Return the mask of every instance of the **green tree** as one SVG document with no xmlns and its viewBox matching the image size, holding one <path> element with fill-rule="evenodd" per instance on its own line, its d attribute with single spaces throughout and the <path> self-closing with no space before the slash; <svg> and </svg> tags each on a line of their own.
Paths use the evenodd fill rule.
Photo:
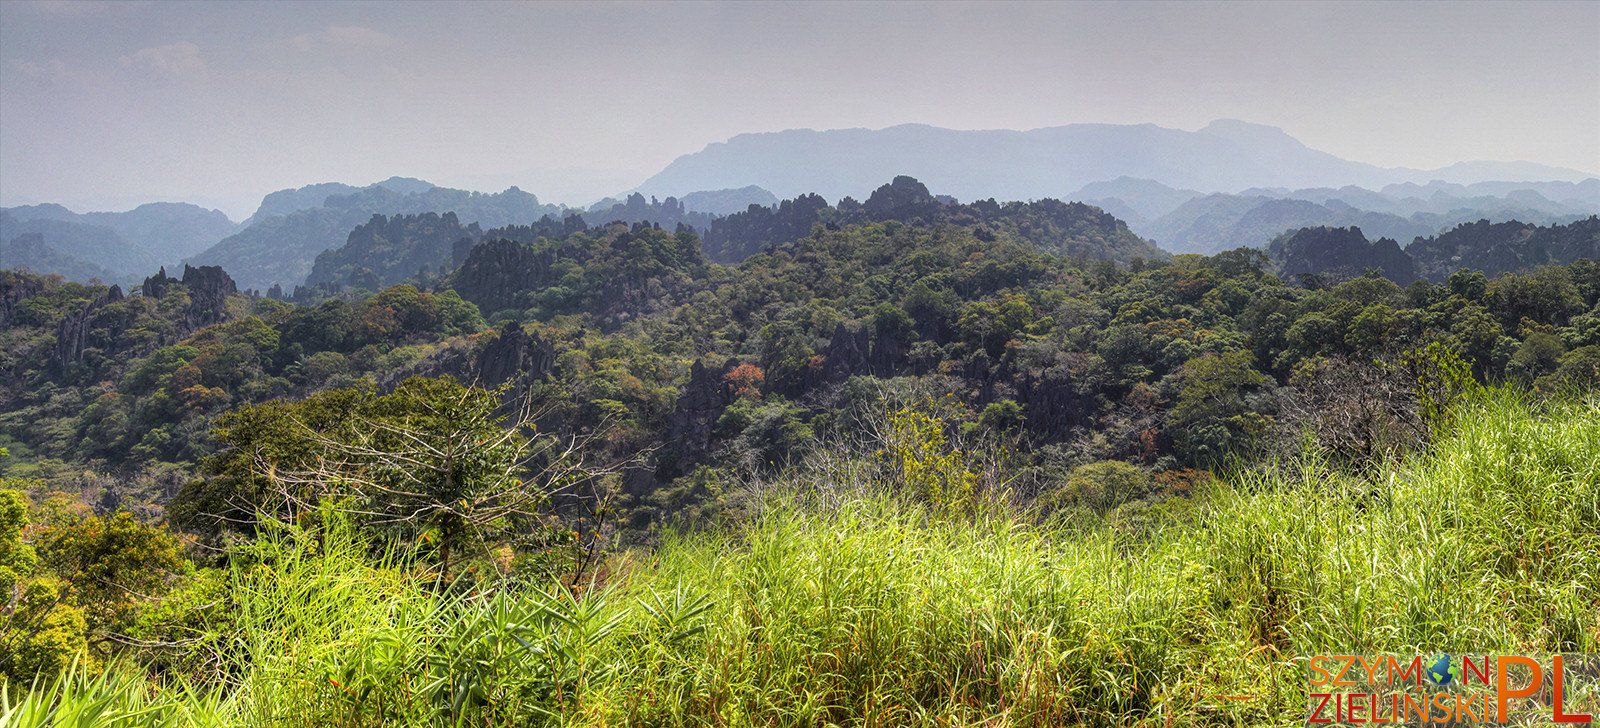
<svg viewBox="0 0 1600 728">
<path fill-rule="evenodd" d="M 999 434 L 1020 429 L 1025 419 L 1022 408 L 1015 400 L 1005 399 L 988 404 L 981 412 L 977 423 L 980 428 L 992 434 Z"/>
<path fill-rule="evenodd" d="M 26 686 L 38 675 L 52 676 L 70 664 L 75 657 L 85 655 L 87 630 L 83 612 L 68 602 L 64 584 L 42 568 L 36 550 L 25 536 L 30 526 L 28 500 L 19 490 L 0 486 L 0 687 L 11 681 Z M 85 666 L 92 670 L 95 665 L 84 656 Z"/>
<path fill-rule="evenodd" d="M 1582 310 L 1584 301 L 1569 271 L 1565 268 L 1546 266 L 1527 274 L 1509 273 L 1488 283 L 1486 298 L 1489 308 L 1499 314 L 1509 327 L 1516 327 L 1525 319 L 1542 324 L 1564 325 L 1570 315 Z"/>
<path fill-rule="evenodd" d="M 304 505 L 315 497 L 309 488 L 292 488 L 277 474 L 303 472 L 316 468 L 322 440 L 356 439 L 355 416 L 371 407 L 376 396 L 369 386 L 321 391 L 300 401 L 274 400 L 259 404 L 242 406 L 222 416 L 210 434 L 223 446 L 200 463 L 204 475 L 182 486 L 167 510 L 169 515 L 178 526 L 216 541 L 226 531 L 253 533 L 259 517 L 293 521 L 305 513 Z"/>
<path fill-rule="evenodd" d="M 1600 345 L 1589 345 L 1568 351 L 1560 357 L 1555 371 L 1537 381 L 1538 389 L 1545 391 L 1592 391 L 1600 388 Z"/>
<path fill-rule="evenodd" d="M 164 528 L 139 522 L 127 511 L 104 516 L 89 516 L 75 522 L 43 529 L 38 537 L 40 561 L 62 580 L 64 597 L 82 611 L 91 639 L 104 640 L 127 627 L 142 604 L 166 591 L 177 577 L 190 569 L 179 540 Z"/>
<path fill-rule="evenodd" d="M 1112 460 L 1091 463 L 1074 468 L 1062 488 L 1048 492 L 1041 497 L 1041 504 L 1052 509 L 1068 506 L 1076 506 L 1088 509 L 1100 514 L 1105 514 L 1126 503 L 1149 496 L 1155 489 L 1155 482 L 1147 471 L 1126 462 Z"/>
<path fill-rule="evenodd" d="M 1268 378 L 1253 368 L 1251 354 L 1245 350 L 1223 354 L 1207 353 L 1186 363 L 1179 374 L 1182 384 L 1178 398 L 1167 418 L 1179 450 L 1191 463 L 1217 465 L 1231 454 L 1245 453 L 1256 444 L 1270 422 L 1248 399 L 1268 382 Z"/>
<path fill-rule="evenodd" d="M 970 506 L 976 493 L 977 475 L 969 468 L 966 454 L 950 444 L 945 432 L 945 422 L 921 408 L 906 407 L 889 412 L 881 436 L 882 449 L 880 455 L 898 476 L 905 493 L 937 507 L 956 509 Z"/>
<path fill-rule="evenodd" d="M 1506 367 L 1507 376 L 1530 386 L 1537 379 L 1554 371 L 1561 361 L 1565 348 L 1560 339 L 1551 333 L 1537 332 L 1528 335 L 1511 358 Z"/>
<path fill-rule="evenodd" d="M 1447 285 L 1451 293 L 1473 301 L 1482 300 L 1487 289 L 1487 277 L 1480 271 L 1465 269 L 1460 269 L 1450 275 Z"/>
</svg>

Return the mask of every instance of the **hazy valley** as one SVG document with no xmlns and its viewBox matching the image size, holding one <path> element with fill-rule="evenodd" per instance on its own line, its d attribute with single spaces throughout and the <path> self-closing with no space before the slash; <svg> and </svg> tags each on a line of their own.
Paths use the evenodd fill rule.
<svg viewBox="0 0 1600 728">
<path fill-rule="evenodd" d="M 1600 106 L 1597 3 L 1399 3 L 132 3 L 7 0 L 0 21 L 0 728 L 284 726 L 1046 726 L 1545 725 L 1600 707 Z"/>
</svg>

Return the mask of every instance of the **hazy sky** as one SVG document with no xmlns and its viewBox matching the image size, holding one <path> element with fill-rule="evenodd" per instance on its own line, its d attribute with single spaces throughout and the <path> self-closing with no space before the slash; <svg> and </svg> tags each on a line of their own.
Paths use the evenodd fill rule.
<svg viewBox="0 0 1600 728">
<path fill-rule="evenodd" d="M 1600 2 L 1439 3 L 815 4 L 792 3 L 626 4 L 309 3 L 39 2 L 0 0 L 0 205 L 53 200 L 78 210 L 123 209 L 150 200 L 192 200 L 243 218 L 266 192 L 324 180 L 364 184 L 397 174 L 451 186 L 496 190 L 515 184 L 549 201 L 581 204 L 630 188 L 676 157 L 742 132 L 800 128 L 882 127 L 911 121 L 962 129 L 1025 129 L 1079 122 L 1144 123 L 1194 130 L 1219 117 L 1277 125 L 1314 148 L 1385 166 L 1436 167 L 1468 159 L 1521 159 L 1597 172 L 1600 166 Z"/>
</svg>

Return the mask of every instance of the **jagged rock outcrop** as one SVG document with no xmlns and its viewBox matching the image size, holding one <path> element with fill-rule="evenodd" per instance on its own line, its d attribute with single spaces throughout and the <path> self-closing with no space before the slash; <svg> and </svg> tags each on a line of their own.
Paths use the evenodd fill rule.
<svg viewBox="0 0 1600 728">
<path fill-rule="evenodd" d="M 536 333 L 529 334 L 519 323 L 507 322 L 497 335 L 479 350 L 474 367 L 478 381 L 482 386 L 495 387 L 510 382 L 516 382 L 518 390 L 527 383 L 544 379 L 550 375 L 555 361 L 555 351 L 553 345 Z"/>
<path fill-rule="evenodd" d="M 978 384 L 978 395 L 975 404 L 980 407 L 987 405 L 995 400 L 996 387 L 1010 379 L 1011 366 L 1004 360 L 996 367 L 987 354 L 979 351 L 963 366 L 963 375 L 968 381 Z"/>
<path fill-rule="evenodd" d="M 819 352 L 820 363 L 807 372 L 807 387 L 840 383 L 854 376 L 867 376 L 892 377 L 899 371 L 905 354 L 903 343 L 894 335 L 865 326 L 854 328 L 842 322 L 836 328 L 827 345 Z"/>
<path fill-rule="evenodd" d="M 795 240 L 807 235 L 815 225 L 821 222 L 823 211 L 829 209 L 828 202 L 818 195 L 808 194 L 770 206 L 751 205 L 745 210 L 715 219 L 704 235 L 704 249 L 709 259 L 725 263 L 738 262 L 768 247 Z"/>
<path fill-rule="evenodd" d="M 911 221 L 922 217 L 933 218 L 940 204 L 924 184 L 909 176 L 901 175 L 893 178 L 891 182 L 876 189 L 861 206 L 870 219 L 877 221 L 890 220 Z"/>
<path fill-rule="evenodd" d="M 1268 247 L 1268 251 L 1283 276 L 1290 278 L 1307 274 L 1330 275 L 1342 278 L 1358 277 L 1375 268 L 1386 278 L 1401 285 L 1408 285 L 1418 278 L 1414 262 L 1393 239 L 1384 238 L 1369 243 L 1358 227 L 1340 228 L 1316 227 L 1303 229 L 1278 237 Z"/>
<path fill-rule="evenodd" d="M 45 288 L 44 280 L 38 276 L 14 273 L 7 271 L 0 271 L 0 326 L 9 323 L 15 314 L 17 305 L 24 300 L 44 293 Z"/>
<path fill-rule="evenodd" d="M 1038 433 L 1050 435 L 1063 435 L 1074 428 L 1088 425 L 1097 408 L 1093 397 L 1082 394 L 1073 383 L 1071 375 L 1066 367 L 1056 366 L 1037 373 L 1024 372 L 1016 384 L 1017 401 L 1022 405 L 1028 427 Z"/>
<path fill-rule="evenodd" d="M 829 343 L 821 353 L 822 359 L 820 366 L 809 370 L 810 386 L 843 382 L 851 376 L 871 374 L 871 346 L 869 330 L 864 327 L 853 330 L 841 321 L 837 326 Z"/>
<path fill-rule="evenodd" d="M 97 312 L 106 305 L 123 300 L 124 296 L 119 286 L 113 285 L 79 312 L 65 316 L 58 324 L 56 341 L 52 353 L 52 363 L 56 372 L 62 376 L 68 375 L 71 365 L 82 362 L 85 349 L 85 336 Z"/>
<path fill-rule="evenodd" d="M 870 371 L 873 375 L 881 377 L 892 377 L 897 373 L 905 355 L 904 346 L 898 337 L 881 333 L 872 338 L 869 360 Z"/>
<path fill-rule="evenodd" d="M 707 367 L 698 360 L 691 367 L 690 378 L 683 388 L 668 422 L 664 448 L 658 459 L 657 478 L 664 482 L 686 472 L 691 465 L 701 461 L 710 448 L 715 425 L 735 397 L 734 387 L 727 379 L 727 374 L 737 366 L 737 359 L 729 359 L 720 367 Z"/>
<path fill-rule="evenodd" d="M 186 324 L 191 330 L 222 321 L 227 317 L 226 304 L 227 296 L 238 291 L 236 284 L 220 266 L 203 266 L 197 267 L 186 265 L 181 281 L 190 295 L 190 304 L 186 318 Z"/>
<path fill-rule="evenodd" d="M 453 276 L 452 286 L 465 299 L 477 305 L 486 315 L 517 306 L 519 293 L 539 288 L 557 259 L 557 251 L 552 248 L 537 250 L 527 244 L 505 239 L 494 239 L 472 247 L 467 258 Z"/>
<path fill-rule="evenodd" d="M 185 320 L 186 331 L 192 331 L 207 325 L 220 322 L 227 318 L 226 301 L 228 296 L 238 292 L 237 286 L 228 274 L 218 266 L 203 266 L 197 267 L 186 265 L 181 279 L 169 276 L 163 266 L 155 275 L 146 278 L 141 285 L 141 294 L 146 297 L 156 299 L 165 297 L 175 284 L 181 284 L 191 297 Z"/>
<path fill-rule="evenodd" d="M 163 265 L 157 274 L 146 278 L 141 285 L 141 294 L 146 298 L 157 299 L 163 297 L 172 284 L 179 283 L 179 279 L 169 277 Z"/>
<path fill-rule="evenodd" d="M 681 201 L 674 197 L 658 200 L 652 197 L 647 200 L 643 195 L 632 193 L 624 200 L 608 206 L 603 202 L 583 214 L 584 219 L 590 226 L 602 226 L 608 223 L 619 222 L 630 224 L 646 223 L 666 228 L 685 226 L 699 230 L 707 229 L 714 219 L 710 213 L 690 211 Z"/>
</svg>

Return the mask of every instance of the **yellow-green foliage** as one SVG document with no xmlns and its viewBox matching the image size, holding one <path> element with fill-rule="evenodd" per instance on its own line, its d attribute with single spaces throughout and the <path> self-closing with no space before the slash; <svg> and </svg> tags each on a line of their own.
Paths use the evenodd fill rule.
<svg viewBox="0 0 1600 728">
<path fill-rule="evenodd" d="M 0 489 L 0 685 L 29 682 L 34 675 L 59 673 L 86 649 L 86 624 L 83 611 L 64 599 L 65 584 L 40 566 L 37 552 L 24 536 L 30 525 L 27 498 L 18 490 Z"/>
<path fill-rule="evenodd" d="M 965 454 L 949 445 L 943 421 L 920 409 L 902 408 L 888 413 L 883 453 L 898 474 L 904 491 L 920 497 L 928 503 L 943 507 L 959 507 L 972 502 L 977 476 L 968 468 Z"/>
<path fill-rule="evenodd" d="M 1420 414 L 1427 423 L 1436 429 L 1449 427 L 1449 417 L 1458 409 L 1454 405 L 1462 399 L 1480 395 L 1482 387 L 1473 376 L 1471 366 L 1452 349 L 1438 341 L 1432 341 L 1428 345 L 1408 350 L 1399 365 L 1411 370 Z"/>
<path fill-rule="evenodd" d="M 1326 651 L 1410 654 L 1596 652 L 1600 646 L 1600 401 L 1541 403 L 1504 391 L 1477 396 L 1426 453 L 1357 478 L 1302 465 L 1282 472 L 1257 471 L 1199 487 L 1187 506 L 1151 508 L 1138 529 L 1040 525 L 1015 516 L 955 512 L 889 496 L 785 495 L 731 532 L 676 537 L 652 552 L 625 555 L 607 567 L 608 581 L 576 598 L 556 588 L 444 597 L 419 587 L 401 571 L 373 565 L 340 533 L 268 539 L 231 576 L 238 605 L 228 682 L 212 693 L 164 682 L 153 694 L 138 679 L 65 680 L 54 689 L 68 707 L 102 701 L 151 711 L 129 724 L 212 725 L 618 725 L 775 726 L 851 725 L 1122 726 L 1301 725 L 1304 717 L 1305 655 Z M 901 415 L 901 426 L 928 447 L 907 450 L 906 462 L 931 463 L 946 455 L 929 419 Z M 862 494 L 887 490 L 862 483 Z"/>
</svg>

